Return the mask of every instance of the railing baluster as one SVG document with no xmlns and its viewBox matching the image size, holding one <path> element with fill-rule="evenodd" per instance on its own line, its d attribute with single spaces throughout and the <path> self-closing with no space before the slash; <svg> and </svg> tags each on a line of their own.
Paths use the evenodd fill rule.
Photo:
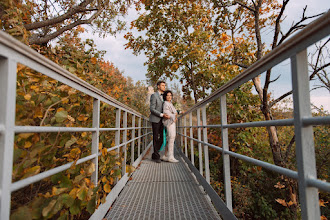
<svg viewBox="0 0 330 220">
<path fill-rule="evenodd" d="M 127 143 L 126 145 L 127 139 L 127 111 L 124 111 L 123 118 L 123 128 L 125 128 L 125 130 L 123 132 L 123 143 L 124 143 L 126 144 L 122 147 L 122 151 L 124 159 L 123 158 L 122 165 L 122 176 L 124 176 L 126 172 L 127 153 Z"/>
<path fill-rule="evenodd" d="M 206 180 L 210 185 L 210 178 L 209 161 L 209 150 L 207 145 L 204 145 L 204 150 L 205 168 L 205 174 Z M 207 125 L 206 114 L 206 106 L 203 106 L 202 109 L 202 121 L 203 125 Z M 203 141 L 206 143 L 208 143 L 207 130 L 207 128 L 205 127 L 203 127 Z"/>
<path fill-rule="evenodd" d="M 100 100 L 94 98 L 93 105 L 93 117 L 92 126 L 97 129 L 96 131 L 92 132 L 92 146 L 91 153 L 94 154 L 98 155 L 99 149 L 99 137 L 100 119 Z M 97 156 L 91 161 L 93 162 L 95 166 L 95 170 L 92 175 L 91 178 L 95 186 L 97 186 L 98 178 L 98 156 Z"/>
<path fill-rule="evenodd" d="M 188 143 L 187 141 L 187 137 L 186 136 L 184 142 L 186 143 L 184 144 L 185 148 L 185 154 L 187 158 L 188 156 L 188 151 L 187 147 Z M 187 134 L 187 130 L 186 126 L 187 126 L 186 122 L 187 120 L 186 115 L 183 117 L 184 121 L 184 127 L 185 125 L 184 132 L 185 137 Z"/>
<path fill-rule="evenodd" d="M 116 111 L 116 125 L 115 125 L 117 129 L 121 128 L 120 127 L 121 117 L 121 109 L 117 108 Z M 116 146 L 120 144 L 120 131 L 121 130 L 116 130 L 115 135 L 115 144 Z M 116 159 L 120 158 L 120 148 L 118 148 L 117 150 L 116 148 L 117 155 Z M 117 165 L 113 168 L 116 169 L 118 168 L 118 165 Z M 117 183 L 118 179 L 117 177 L 115 182 Z"/>
<path fill-rule="evenodd" d="M 138 126 L 139 127 L 138 132 L 138 138 L 139 136 L 138 143 L 138 156 L 140 156 L 141 152 L 141 117 L 139 117 Z"/>
<path fill-rule="evenodd" d="M 292 84 L 293 90 L 295 135 L 296 147 L 296 153 L 298 172 L 298 176 L 299 196 L 301 205 L 302 217 L 305 220 L 309 220 L 320 219 L 320 213 L 319 202 L 318 189 L 313 187 L 309 187 L 306 182 L 306 179 L 311 178 L 316 179 L 317 177 L 313 132 L 313 128 L 311 125 L 307 126 L 303 126 L 302 121 L 303 117 L 311 117 L 309 85 L 307 50 L 303 50 L 303 51 L 292 57 Z"/>
<path fill-rule="evenodd" d="M 0 171 L 1 169 L 0 178 L 0 194 L 1 198 L 0 203 L 0 213 L 1 219 L 9 219 L 10 214 L 11 198 L 11 191 L 10 189 L 12 181 L 13 158 L 14 144 L 14 136 L 15 116 L 16 94 L 17 62 L 7 59 L 0 59 L 0 92 L 1 96 L 0 101 L 0 122 L 4 127 L 4 133 L 0 135 Z"/>
<path fill-rule="evenodd" d="M 199 166 L 200 174 L 203 175 L 203 164 L 202 147 L 200 142 L 198 143 L 199 157 Z M 201 125 L 200 114 L 200 108 L 198 108 L 197 111 L 197 125 L 199 126 Z M 198 140 L 201 141 L 201 129 L 203 128 L 199 127 L 198 128 Z"/>
<path fill-rule="evenodd" d="M 225 188 L 225 193 L 226 203 L 229 210 L 232 211 L 232 195 L 231 184 L 230 163 L 230 159 L 229 155 L 224 152 L 229 150 L 228 135 L 228 128 L 224 128 L 222 127 L 221 129 L 222 143 L 222 147 L 223 153 L 222 151 L 223 163 L 224 182 Z M 227 110 L 226 99 L 226 95 L 222 95 L 220 99 L 221 120 L 221 126 L 227 125 Z"/>
<path fill-rule="evenodd" d="M 146 149 L 147 145 L 148 138 L 147 135 L 145 136 L 144 137 L 143 151 Z M 147 127 L 148 123 L 147 125 L 147 120 L 144 119 L 144 135 L 147 134 L 148 131 Z"/>
<path fill-rule="evenodd" d="M 194 142 L 191 138 L 190 140 L 191 150 L 191 161 L 194 166 L 195 166 L 194 159 Z M 192 121 L 192 112 L 190 112 L 189 115 L 189 119 L 190 133 L 190 137 L 193 138 L 193 134 Z"/>
<path fill-rule="evenodd" d="M 132 127 L 134 127 L 134 129 L 131 130 L 131 139 L 133 139 L 132 143 L 131 144 L 131 161 L 130 165 L 133 165 L 134 161 L 135 142 L 134 138 L 135 138 L 135 115 L 132 115 Z"/>
</svg>

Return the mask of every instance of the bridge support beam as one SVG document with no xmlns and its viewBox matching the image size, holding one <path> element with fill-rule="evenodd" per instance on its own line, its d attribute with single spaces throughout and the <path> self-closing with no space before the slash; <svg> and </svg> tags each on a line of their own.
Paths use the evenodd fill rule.
<svg viewBox="0 0 330 220">
<path fill-rule="evenodd" d="M 187 145 L 188 145 L 187 139 L 186 135 L 187 137 L 187 127 L 186 129 L 187 123 L 187 117 L 185 116 L 187 116 L 186 114 L 183 118 L 184 122 L 184 127 L 185 125 L 184 129 L 185 141 L 184 139 L 185 145 L 184 143 L 185 149 L 185 154 L 187 158 L 188 156 L 188 149 Z"/>
<path fill-rule="evenodd" d="M 222 95 L 220 98 L 221 121 L 221 125 L 222 147 L 223 167 L 224 178 L 225 192 L 226 204 L 229 210 L 232 211 L 232 194 L 231 183 L 230 164 L 230 159 L 229 155 L 225 153 L 225 151 L 229 151 L 228 132 L 228 128 L 224 128 L 225 125 L 227 125 L 227 110 L 226 99 L 226 95 Z"/>
<path fill-rule="evenodd" d="M 9 59 L 3 59 L 0 57 L 0 121 L 0 125 L 3 129 L 0 129 L 0 200 L 0 213 L 1 219 L 7 220 L 10 216 L 11 196 L 11 191 L 10 189 L 12 181 L 13 157 L 13 151 L 15 131 L 14 132 L 15 121 L 16 97 L 16 93 L 17 63 Z"/>
<path fill-rule="evenodd" d="M 100 100 L 94 98 L 93 105 L 93 120 L 92 122 L 93 128 L 96 128 L 96 131 L 92 132 L 92 146 L 91 153 L 94 154 L 98 155 L 99 149 L 99 137 L 100 119 Z M 98 178 L 98 156 L 97 156 L 91 161 L 93 162 L 95 166 L 95 170 L 92 175 L 91 178 L 95 186 L 97 186 Z"/>
<path fill-rule="evenodd" d="M 309 86 L 308 64 L 307 55 L 307 50 L 305 49 L 291 58 L 292 78 L 294 109 L 295 142 L 296 140 L 296 153 L 298 173 L 298 177 L 299 195 L 301 207 L 302 217 L 305 220 L 309 220 L 320 219 L 320 212 L 318 190 L 317 188 L 308 186 L 307 179 L 317 179 L 315 156 L 313 129 L 312 125 L 303 125 L 303 118 L 307 118 L 311 117 Z"/>
<path fill-rule="evenodd" d="M 210 185 L 210 178 L 209 161 L 209 150 L 208 145 L 204 145 L 204 151 L 205 169 L 205 176 L 206 180 Z M 206 105 L 202 107 L 202 120 L 203 126 L 205 126 L 207 125 L 206 112 Z M 205 127 L 203 127 L 203 139 L 204 143 L 208 143 L 207 130 L 207 128 Z"/>
<path fill-rule="evenodd" d="M 190 136 L 191 140 L 190 138 L 191 153 L 191 162 L 195 167 L 194 158 L 194 142 L 192 138 L 193 138 L 193 134 L 192 121 L 192 112 L 190 112 L 189 115 L 189 120 L 190 132 Z"/>
<path fill-rule="evenodd" d="M 199 160 L 199 170 L 201 175 L 203 176 L 203 161 L 202 146 L 200 142 L 202 141 L 201 138 L 201 132 L 202 128 L 200 127 L 198 127 L 198 142 L 199 140 L 198 144 Z M 200 108 L 198 108 L 197 111 L 197 125 L 200 126 L 201 126 L 201 119 L 200 121 L 201 116 L 200 112 Z"/>
</svg>

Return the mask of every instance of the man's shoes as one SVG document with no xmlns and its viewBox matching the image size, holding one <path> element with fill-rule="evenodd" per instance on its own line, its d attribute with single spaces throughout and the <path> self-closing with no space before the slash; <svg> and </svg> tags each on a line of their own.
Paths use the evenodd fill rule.
<svg viewBox="0 0 330 220">
<path fill-rule="evenodd" d="M 175 163 L 179 162 L 180 161 L 174 158 L 170 158 L 169 157 L 168 162 Z"/>
<path fill-rule="evenodd" d="M 161 163 L 161 160 L 159 159 L 152 159 L 153 161 L 157 163 Z"/>
<path fill-rule="evenodd" d="M 167 158 L 164 154 L 160 159 L 163 161 L 168 161 L 168 156 Z"/>
</svg>

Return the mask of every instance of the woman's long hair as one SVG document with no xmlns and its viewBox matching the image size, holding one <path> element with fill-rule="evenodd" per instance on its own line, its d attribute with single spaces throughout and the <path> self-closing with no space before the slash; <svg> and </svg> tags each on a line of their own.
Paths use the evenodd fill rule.
<svg viewBox="0 0 330 220">
<path fill-rule="evenodd" d="M 163 94 L 163 100 L 166 101 L 167 101 L 166 98 L 167 94 L 170 93 L 172 94 L 172 98 L 173 100 L 173 95 L 172 91 L 168 90 L 166 90 Z"/>
</svg>

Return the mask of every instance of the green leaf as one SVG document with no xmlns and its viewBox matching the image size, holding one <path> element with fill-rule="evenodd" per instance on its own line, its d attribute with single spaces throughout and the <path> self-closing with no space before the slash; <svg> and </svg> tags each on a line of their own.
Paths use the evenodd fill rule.
<svg viewBox="0 0 330 220">
<path fill-rule="evenodd" d="M 96 206 L 96 196 L 93 196 L 89 202 L 88 201 L 87 207 L 87 211 L 91 214 L 93 214 L 95 210 Z"/>
<path fill-rule="evenodd" d="M 74 144 L 77 140 L 75 137 L 73 137 L 68 141 L 66 142 L 65 147 L 68 148 Z"/>
<path fill-rule="evenodd" d="M 67 220 L 68 218 L 69 213 L 67 210 L 65 213 L 58 218 L 58 220 Z"/>
<path fill-rule="evenodd" d="M 84 186 L 80 188 L 77 194 L 77 196 L 81 201 L 82 199 L 82 201 L 86 199 L 87 195 L 87 190 L 86 186 Z"/>
<path fill-rule="evenodd" d="M 23 179 L 34 175 L 39 173 L 40 171 L 40 166 L 35 166 L 26 170 L 24 176 L 21 178 Z"/>
<path fill-rule="evenodd" d="M 66 111 L 59 111 L 61 112 L 57 112 L 55 115 L 56 122 L 62 122 L 66 120 L 68 116 L 68 112 Z"/>
<path fill-rule="evenodd" d="M 64 205 L 68 208 L 72 206 L 74 202 L 74 200 L 70 195 L 65 193 L 65 194 L 60 195 L 59 198 L 60 199 L 61 199 Z"/>
<path fill-rule="evenodd" d="M 69 209 L 71 214 L 74 215 L 76 215 L 80 213 L 80 207 L 79 209 L 80 203 L 80 201 L 79 203 L 76 199 L 74 203 L 70 208 L 71 209 Z"/>
<path fill-rule="evenodd" d="M 13 220 L 32 220 L 32 210 L 27 207 L 28 206 L 24 206 L 19 208 L 11 215 L 10 219 Z"/>
<path fill-rule="evenodd" d="M 18 148 L 14 148 L 14 153 L 13 162 L 15 163 L 16 160 L 19 159 L 22 154 L 23 150 L 22 150 Z"/>
<path fill-rule="evenodd" d="M 52 200 L 48 205 L 48 206 L 43 209 L 42 212 L 43 217 L 45 217 L 49 215 L 51 211 L 54 207 L 56 203 L 56 200 Z"/>
</svg>

